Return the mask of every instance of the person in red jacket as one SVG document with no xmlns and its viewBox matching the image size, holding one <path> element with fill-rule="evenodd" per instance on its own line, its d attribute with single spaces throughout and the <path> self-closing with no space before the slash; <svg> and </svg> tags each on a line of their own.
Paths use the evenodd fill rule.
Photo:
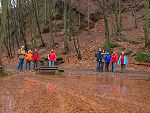
<svg viewBox="0 0 150 113">
<path fill-rule="evenodd" d="M 33 57 L 34 69 L 38 67 L 38 62 L 39 58 L 38 51 L 36 49 L 33 53 Z"/>
<path fill-rule="evenodd" d="M 49 64 L 47 65 L 50 67 L 54 67 L 54 63 L 56 60 L 56 55 L 53 48 L 52 50 L 51 48 L 51 51 L 48 55 Z"/>
<path fill-rule="evenodd" d="M 118 56 L 114 51 L 111 55 L 112 68 L 112 71 L 115 72 L 116 72 L 116 64 L 118 60 Z"/>
</svg>

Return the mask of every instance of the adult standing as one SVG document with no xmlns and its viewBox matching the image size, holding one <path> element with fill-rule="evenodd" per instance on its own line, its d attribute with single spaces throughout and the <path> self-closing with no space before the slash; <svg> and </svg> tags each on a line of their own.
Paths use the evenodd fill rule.
<svg viewBox="0 0 150 113">
<path fill-rule="evenodd" d="M 101 71 L 105 70 L 104 69 L 105 57 L 104 59 L 106 52 L 105 54 L 105 50 L 102 51 L 102 56 L 101 67 Z"/>
<path fill-rule="evenodd" d="M 21 49 L 18 50 L 18 57 L 19 59 L 18 70 L 22 71 L 21 70 L 23 69 L 23 65 L 25 56 L 25 47 L 23 46 L 22 45 Z"/>
<path fill-rule="evenodd" d="M 97 53 L 95 55 L 97 64 L 96 65 L 96 72 L 100 72 L 101 69 L 102 57 L 101 47 L 98 51 L 97 49 Z"/>
<path fill-rule="evenodd" d="M 118 56 L 114 51 L 111 55 L 112 70 L 114 72 L 116 72 L 116 64 L 118 60 Z"/>
<path fill-rule="evenodd" d="M 33 58 L 32 51 L 30 49 L 27 54 L 26 52 L 25 58 L 26 60 L 26 69 L 29 70 L 30 70 L 30 68 L 31 62 Z"/>
<path fill-rule="evenodd" d="M 128 59 L 124 52 L 123 51 L 119 58 L 118 63 L 120 66 L 121 64 L 121 72 L 123 72 L 124 71 L 126 66 L 128 63 Z"/>
<path fill-rule="evenodd" d="M 109 65 L 111 58 L 110 54 L 108 53 L 110 52 L 106 52 L 106 54 L 104 58 L 105 60 L 105 71 L 109 71 Z"/>
<path fill-rule="evenodd" d="M 56 60 L 56 52 L 55 54 L 54 49 L 51 49 L 51 51 L 48 55 L 49 64 L 47 65 L 50 67 L 54 67 L 54 63 Z"/>
<path fill-rule="evenodd" d="M 33 57 L 34 69 L 38 67 L 38 62 L 39 58 L 38 51 L 36 49 L 33 53 Z"/>
</svg>

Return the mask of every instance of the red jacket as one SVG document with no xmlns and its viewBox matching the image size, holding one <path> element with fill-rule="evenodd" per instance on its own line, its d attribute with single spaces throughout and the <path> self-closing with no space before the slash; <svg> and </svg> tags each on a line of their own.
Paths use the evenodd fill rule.
<svg viewBox="0 0 150 113">
<path fill-rule="evenodd" d="M 34 52 L 33 55 L 33 60 L 35 61 L 39 60 L 38 52 Z"/>
<path fill-rule="evenodd" d="M 118 60 L 118 55 L 116 54 L 111 54 L 111 62 L 117 62 Z"/>
<path fill-rule="evenodd" d="M 56 61 L 56 54 L 54 52 L 50 52 L 48 55 L 48 60 L 52 61 Z"/>
</svg>

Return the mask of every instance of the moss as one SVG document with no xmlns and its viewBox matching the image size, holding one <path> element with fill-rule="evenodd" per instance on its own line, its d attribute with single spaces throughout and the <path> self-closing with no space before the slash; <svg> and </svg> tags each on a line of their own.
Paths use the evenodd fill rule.
<svg viewBox="0 0 150 113">
<path fill-rule="evenodd" d="M 136 60 L 141 62 L 150 63 L 150 50 L 143 50 L 139 51 L 136 55 L 136 59 L 135 57 Z"/>
<path fill-rule="evenodd" d="M 7 76 L 11 74 L 11 72 L 7 70 L 3 70 L 1 74 L 0 73 L 0 77 L 5 76 Z"/>
</svg>

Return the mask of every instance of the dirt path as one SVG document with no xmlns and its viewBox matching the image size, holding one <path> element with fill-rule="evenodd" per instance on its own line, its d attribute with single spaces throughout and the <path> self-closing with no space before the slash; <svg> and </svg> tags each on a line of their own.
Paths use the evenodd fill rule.
<svg viewBox="0 0 150 113">
<path fill-rule="evenodd" d="M 68 68 L 64 67 L 64 68 L 68 73 L 76 75 L 100 75 L 98 74 L 110 75 L 115 74 L 112 72 L 104 72 L 106 71 L 102 72 L 96 72 L 95 69 L 90 69 L 76 68 Z M 141 72 L 133 70 L 128 70 L 123 73 L 119 73 L 121 72 L 117 71 L 116 74 L 118 74 L 126 76 L 139 76 L 146 77 L 150 77 L 150 72 Z"/>
<path fill-rule="evenodd" d="M 35 75 L 34 72 L 29 72 L 25 71 L 16 73 L 16 67 L 8 66 L 14 74 L 12 76 L 4 77 L 0 78 L 0 113 L 106 113 L 104 112 L 111 113 L 150 113 L 150 93 L 149 95 L 150 88 L 150 84 L 149 73 L 134 72 L 130 71 L 124 74 L 107 72 L 101 73 L 96 73 L 93 68 L 89 70 L 85 69 L 70 68 L 62 75 Z"/>
</svg>

